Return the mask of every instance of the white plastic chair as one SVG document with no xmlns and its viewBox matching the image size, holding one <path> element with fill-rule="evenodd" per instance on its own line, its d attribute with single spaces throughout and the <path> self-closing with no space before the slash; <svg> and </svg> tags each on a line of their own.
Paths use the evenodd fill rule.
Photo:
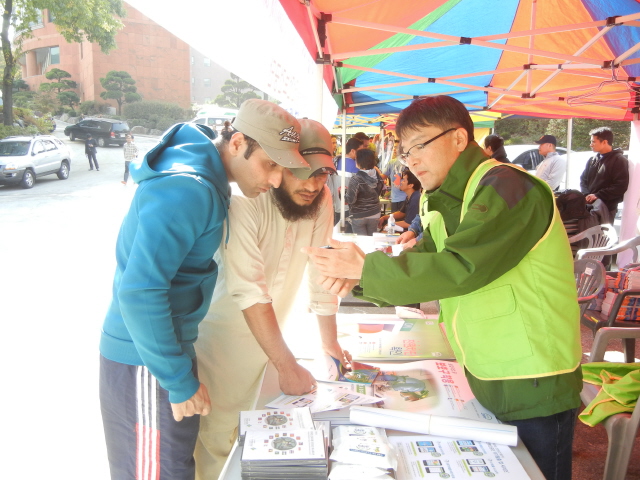
<svg viewBox="0 0 640 480">
<path fill-rule="evenodd" d="M 576 259 L 589 258 L 600 259 L 606 255 L 611 255 L 619 253 L 629 249 L 632 251 L 632 259 L 631 263 L 637 263 L 638 257 L 638 246 L 640 246 L 640 235 L 620 243 L 598 248 L 593 248 L 579 249 L 576 255 Z M 619 265 L 619 267 L 623 267 L 625 265 Z"/>
<path fill-rule="evenodd" d="M 607 431 L 608 439 L 608 447 L 603 480 L 621 480 L 625 479 L 632 450 L 640 421 L 640 402 L 638 402 L 633 413 L 619 413 L 608 418 L 602 423 Z M 640 328 L 630 327 L 617 328 L 613 327 L 605 327 L 598 330 L 594 342 L 589 362 L 602 362 L 608 342 L 612 339 L 619 338 L 625 339 L 634 338 L 640 338 Z M 599 392 L 599 386 L 583 383 L 583 389 L 580 395 L 583 403 L 588 406 Z"/>
<path fill-rule="evenodd" d="M 594 226 L 569 238 L 569 243 L 572 244 L 584 239 L 587 243 L 585 247 L 587 249 L 603 248 L 614 245 L 618 242 L 618 237 L 614 227 L 610 224 L 603 224 Z M 591 257 L 601 261 L 605 254 L 601 255 L 595 255 Z"/>
</svg>

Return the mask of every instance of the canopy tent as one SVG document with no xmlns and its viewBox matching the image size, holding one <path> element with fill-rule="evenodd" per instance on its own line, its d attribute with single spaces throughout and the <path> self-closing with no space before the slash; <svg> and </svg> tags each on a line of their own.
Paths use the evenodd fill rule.
<svg viewBox="0 0 640 480">
<path fill-rule="evenodd" d="M 417 97 L 446 94 L 461 100 L 471 111 L 489 110 L 503 113 L 565 118 L 582 117 L 612 120 L 632 120 L 640 105 L 636 76 L 640 78 L 640 3 L 636 0 L 503 0 L 498 4 L 481 0 L 311 0 L 304 1 L 280 0 L 312 56 L 325 65 L 325 78 L 333 76 L 333 90 L 348 113 L 371 114 L 399 112 Z"/>
</svg>

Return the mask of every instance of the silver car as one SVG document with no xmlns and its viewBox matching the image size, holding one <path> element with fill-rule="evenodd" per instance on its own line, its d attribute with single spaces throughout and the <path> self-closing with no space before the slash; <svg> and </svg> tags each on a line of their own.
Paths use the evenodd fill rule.
<svg viewBox="0 0 640 480">
<path fill-rule="evenodd" d="M 65 144 L 55 137 L 48 135 L 40 135 L 38 136 L 18 136 L 10 137 L 0 140 L 0 185 L 19 185 L 23 188 L 32 188 L 37 177 L 52 174 L 56 174 L 60 180 L 65 180 L 69 177 L 71 161 L 70 153 Z"/>
</svg>

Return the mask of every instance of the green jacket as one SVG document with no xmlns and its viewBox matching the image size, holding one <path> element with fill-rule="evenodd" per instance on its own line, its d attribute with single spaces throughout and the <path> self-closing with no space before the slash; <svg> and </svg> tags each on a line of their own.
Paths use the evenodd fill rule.
<svg viewBox="0 0 640 480">
<path fill-rule="evenodd" d="M 470 202 L 470 208 L 461 221 L 464 193 L 472 173 L 487 158 L 477 144 L 471 143 L 455 162 L 441 187 L 432 192 L 427 192 L 429 211 L 438 211 L 442 216 L 447 235 L 446 248 L 438 253 L 430 227 L 426 228 L 423 240 L 412 249 L 393 259 L 378 251 L 366 256 L 361 284 L 354 294 L 378 304 L 393 304 L 398 305 L 459 297 L 482 289 L 516 267 L 547 232 L 554 213 L 554 200 L 548 189 L 524 172 L 510 167 L 495 168 L 482 178 Z M 480 380 L 466 371 L 471 388 L 480 402 L 504 421 L 530 418 L 549 415 L 577 407 L 580 403 L 581 375 L 579 368 L 568 373 L 513 380 Z M 568 351 L 573 353 L 575 340 L 571 339 Z"/>
</svg>

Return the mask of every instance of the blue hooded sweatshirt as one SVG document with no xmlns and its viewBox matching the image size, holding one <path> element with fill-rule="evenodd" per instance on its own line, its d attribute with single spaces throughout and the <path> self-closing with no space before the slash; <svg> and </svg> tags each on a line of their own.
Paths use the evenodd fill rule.
<svg viewBox="0 0 640 480">
<path fill-rule="evenodd" d="M 217 150 L 212 141 L 216 134 L 208 127 L 192 124 L 179 124 L 172 127 L 157 146 L 150 150 L 141 162 L 133 162 L 130 167 L 131 176 L 139 185 L 120 230 L 116 246 L 117 267 L 113 285 L 113 298 L 104 322 L 99 350 L 106 359 L 125 364 L 146 366 L 168 392 L 170 403 L 180 403 L 192 397 L 200 386 L 192 371 L 192 359 L 196 356 L 193 345 L 197 338 L 198 326 L 208 310 L 217 278 L 218 268 L 212 257 L 221 242 L 230 199 L 227 175 Z"/>
</svg>

